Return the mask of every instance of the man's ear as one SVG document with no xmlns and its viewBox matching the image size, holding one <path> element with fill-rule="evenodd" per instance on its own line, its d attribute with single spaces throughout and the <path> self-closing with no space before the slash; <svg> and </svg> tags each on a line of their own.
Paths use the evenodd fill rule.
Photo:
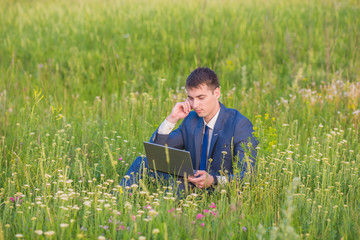
<svg viewBox="0 0 360 240">
<path fill-rule="evenodd" d="M 214 94 L 216 98 L 220 98 L 220 88 L 218 87 L 214 90 Z"/>
</svg>

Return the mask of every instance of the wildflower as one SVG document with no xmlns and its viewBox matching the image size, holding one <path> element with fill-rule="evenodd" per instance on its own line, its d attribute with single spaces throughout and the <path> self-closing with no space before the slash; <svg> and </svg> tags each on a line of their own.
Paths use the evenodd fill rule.
<svg viewBox="0 0 360 240">
<path fill-rule="evenodd" d="M 98 239 L 100 240 L 104 240 L 107 239 L 103 236 L 98 236 Z"/>
<path fill-rule="evenodd" d="M 244 225 L 244 227 L 242 227 L 242 229 L 245 233 L 247 230 L 247 229 Z"/>
<path fill-rule="evenodd" d="M 69 226 L 69 224 L 65 223 L 61 223 L 60 226 L 61 228 L 65 228 Z"/>
<path fill-rule="evenodd" d="M 149 215 L 152 216 L 157 216 L 158 214 L 155 210 L 151 209 L 149 212 Z"/>
<path fill-rule="evenodd" d="M 48 231 L 43 233 L 45 234 L 43 235 L 50 236 L 51 236 L 55 234 L 55 232 L 53 231 Z"/>
<path fill-rule="evenodd" d="M 146 237 L 145 236 L 141 236 L 140 235 L 139 240 L 146 240 Z"/>
<path fill-rule="evenodd" d="M 203 211 L 204 213 L 208 213 L 210 211 L 208 209 L 204 209 Z"/>
<path fill-rule="evenodd" d="M 203 214 L 197 214 L 196 219 L 201 219 L 205 217 Z"/>
<path fill-rule="evenodd" d="M 222 189 L 221 192 L 221 194 L 226 194 L 226 190 L 224 189 Z"/>
<path fill-rule="evenodd" d="M 35 230 L 34 232 L 38 235 L 42 235 L 43 233 L 43 231 L 41 230 Z"/>
<path fill-rule="evenodd" d="M 21 234 L 16 234 L 15 237 L 18 238 L 22 238 L 24 236 Z"/>
<path fill-rule="evenodd" d="M 89 201 L 85 201 L 84 204 L 85 206 L 90 207 L 91 207 L 91 202 Z"/>
<path fill-rule="evenodd" d="M 205 225 L 205 223 L 201 223 L 201 227 L 204 227 Z"/>
<path fill-rule="evenodd" d="M 10 197 L 10 200 L 13 202 L 16 200 L 12 197 Z"/>
<path fill-rule="evenodd" d="M 215 209 L 216 207 L 215 203 L 213 201 L 209 207 Z"/>
<path fill-rule="evenodd" d="M 156 228 L 152 230 L 152 234 L 157 234 L 161 231 L 160 230 Z"/>
</svg>

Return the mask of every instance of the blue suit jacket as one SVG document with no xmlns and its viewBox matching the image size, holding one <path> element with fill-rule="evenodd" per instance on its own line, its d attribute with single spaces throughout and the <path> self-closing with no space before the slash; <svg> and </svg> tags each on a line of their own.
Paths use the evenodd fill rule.
<svg viewBox="0 0 360 240">
<path fill-rule="evenodd" d="M 255 164 L 256 154 L 255 148 L 259 142 L 253 137 L 253 126 L 251 122 L 238 111 L 234 109 L 227 108 L 220 103 L 221 106 L 218 118 L 215 124 L 209 150 L 208 159 L 206 168 L 212 176 L 229 175 L 230 179 L 234 176 L 233 169 L 234 169 L 233 162 L 238 165 L 239 172 L 236 177 L 242 178 L 247 169 L 247 164 L 244 160 L 245 152 L 248 153 L 252 168 Z M 159 134 L 157 129 L 149 141 L 163 145 L 167 144 L 168 146 L 180 149 L 184 149 L 190 152 L 194 168 L 199 170 L 201 158 L 202 133 L 204 126 L 203 118 L 198 116 L 195 111 L 191 111 L 178 128 L 167 135 Z M 248 146 L 249 142 L 253 146 Z"/>
</svg>

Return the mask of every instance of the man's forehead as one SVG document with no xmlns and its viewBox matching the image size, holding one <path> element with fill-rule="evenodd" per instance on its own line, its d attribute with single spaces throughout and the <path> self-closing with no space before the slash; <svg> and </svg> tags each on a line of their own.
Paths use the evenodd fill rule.
<svg viewBox="0 0 360 240">
<path fill-rule="evenodd" d="M 197 87 L 187 88 L 185 89 L 188 94 L 190 93 L 188 92 L 203 92 L 212 91 L 211 87 L 209 87 L 209 86 L 205 84 L 202 84 Z"/>
</svg>

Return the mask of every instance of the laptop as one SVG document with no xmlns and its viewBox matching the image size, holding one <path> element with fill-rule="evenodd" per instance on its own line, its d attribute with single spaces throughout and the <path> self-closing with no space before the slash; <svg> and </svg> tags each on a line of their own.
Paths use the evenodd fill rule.
<svg viewBox="0 0 360 240">
<path fill-rule="evenodd" d="M 148 142 L 144 142 L 144 145 L 148 163 L 149 168 L 155 171 L 166 173 L 177 176 L 184 177 L 194 176 L 194 171 L 191 158 L 190 152 L 174 148 L 152 143 Z"/>
</svg>

